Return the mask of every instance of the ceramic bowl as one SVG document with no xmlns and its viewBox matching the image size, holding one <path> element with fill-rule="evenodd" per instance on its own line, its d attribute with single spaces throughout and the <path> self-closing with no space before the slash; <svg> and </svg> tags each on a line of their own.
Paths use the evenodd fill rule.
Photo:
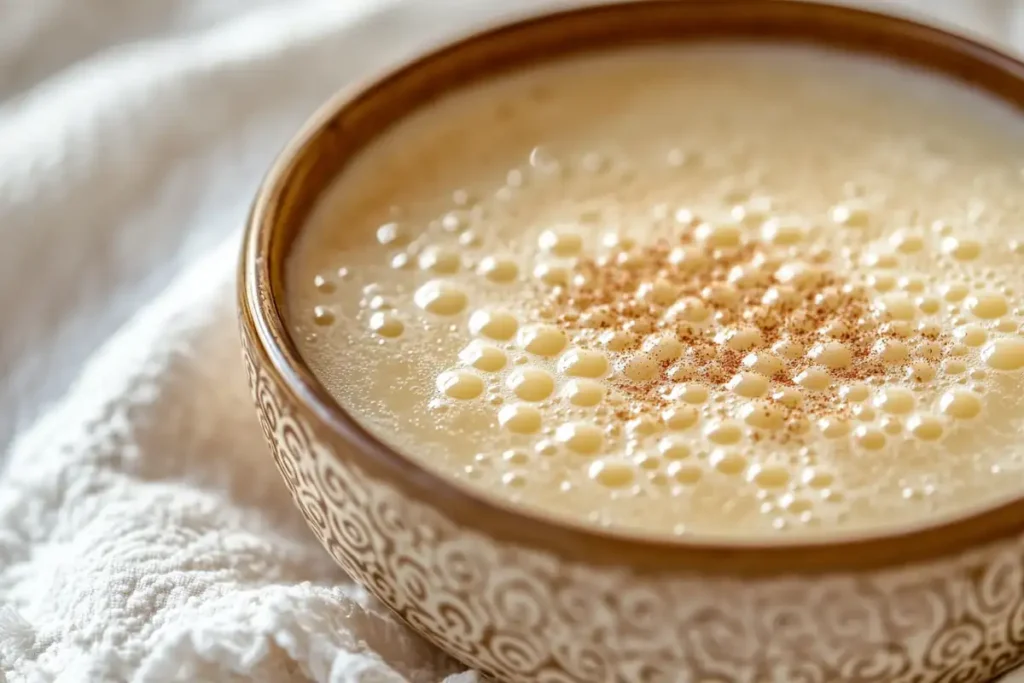
<svg viewBox="0 0 1024 683">
<path fill-rule="evenodd" d="M 256 201 L 245 239 L 239 275 L 240 321 L 246 369 L 266 440 L 288 488 L 316 536 L 341 566 L 419 633 L 457 658 L 500 680 L 519 683 L 834 683 L 846 681 L 889 683 L 983 682 L 1024 660 L 1024 500 L 1009 501 L 950 520 L 882 533 L 756 544 L 656 538 L 576 526 L 504 504 L 432 473 L 374 438 L 329 396 L 301 359 L 281 317 L 283 265 L 296 234 L 320 194 L 362 147 L 394 122 L 438 94 L 539 60 L 636 43 L 735 40 L 817 43 L 919 64 L 966 80 L 1020 106 L 1024 103 L 1024 65 L 986 46 L 911 22 L 848 9 L 786 0 L 632 1 L 547 15 L 475 35 L 334 98 L 309 122 L 272 168 Z"/>
</svg>

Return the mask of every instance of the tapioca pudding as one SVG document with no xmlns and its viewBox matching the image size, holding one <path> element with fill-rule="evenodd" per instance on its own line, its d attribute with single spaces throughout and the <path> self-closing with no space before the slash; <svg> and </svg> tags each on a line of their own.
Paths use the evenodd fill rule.
<svg viewBox="0 0 1024 683">
<path fill-rule="evenodd" d="M 301 354 L 336 400 L 377 437 L 427 466 L 495 496 L 584 523 L 670 534 L 765 536 L 822 533 L 922 522 L 1024 491 L 1024 336 L 1024 190 L 1024 126 L 1017 112 L 962 85 L 878 61 L 811 48 L 718 46 L 647 48 L 565 61 L 510 75 L 441 99 L 396 126 L 359 155 L 321 199 L 287 264 L 287 319 Z"/>
</svg>

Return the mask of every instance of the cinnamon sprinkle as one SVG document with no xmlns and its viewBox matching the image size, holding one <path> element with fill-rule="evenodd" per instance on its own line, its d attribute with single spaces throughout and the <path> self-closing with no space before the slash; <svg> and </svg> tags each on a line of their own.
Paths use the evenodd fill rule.
<svg viewBox="0 0 1024 683">
<path fill-rule="evenodd" d="M 568 283 L 544 291 L 542 311 L 583 343 L 604 346 L 617 369 L 610 381 L 630 400 L 615 409 L 615 416 L 624 421 L 654 415 L 678 401 L 674 394 L 680 385 L 697 382 L 713 393 L 731 391 L 727 385 L 739 372 L 779 364 L 767 377 L 769 388 L 753 409 L 778 410 L 785 418 L 777 430 L 754 429 L 754 440 L 775 437 L 786 441 L 809 431 L 811 420 L 853 418 L 852 402 L 840 393 L 841 385 L 853 383 L 883 384 L 925 381 L 910 365 L 926 353 L 928 365 L 939 363 L 946 355 L 950 340 L 933 325 L 923 324 L 919 328 L 873 305 L 868 289 L 841 276 L 835 256 L 826 249 L 809 250 L 802 261 L 794 256 L 797 250 L 758 239 L 742 241 L 735 246 L 714 248 L 699 240 L 702 224 L 684 228 L 675 243 L 663 239 L 650 245 L 616 249 L 600 256 L 579 258 Z M 924 350 L 896 360 L 882 356 L 879 342 L 894 341 Z M 630 361 L 652 363 L 653 372 L 639 380 L 625 371 Z M 644 346 L 679 341 L 681 352 L 660 356 Z M 820 387 L 810 380 L 826 376 L 829 386 Z M 801 373 L 808 371 L 807 385 L 800 386 Z"/>
</svg>

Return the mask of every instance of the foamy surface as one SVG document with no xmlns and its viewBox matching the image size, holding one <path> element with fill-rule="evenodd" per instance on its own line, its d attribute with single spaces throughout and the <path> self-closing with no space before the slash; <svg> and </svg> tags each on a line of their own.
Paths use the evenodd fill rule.
<svg viewBox="0 0 1024 683">
<path fill-rule="evenodd" d="M 809 49 L 721 47 L 650 48 L 553 64 L 445 98 L 401 124 L 360 156 L 322 200 L 287 264 L 287 318 L 302 353 L 335 398 L 380 438 L 434 469 L 503 498 L 594 524 L 672 534 L 787 535 L 903 524 L 977 505 L 1021 489 L 1024 250 L 1015 239 L 1024 237 L 1024 125 L 1010 108 L 940 78 L 874 61 Z"/>
</svg>

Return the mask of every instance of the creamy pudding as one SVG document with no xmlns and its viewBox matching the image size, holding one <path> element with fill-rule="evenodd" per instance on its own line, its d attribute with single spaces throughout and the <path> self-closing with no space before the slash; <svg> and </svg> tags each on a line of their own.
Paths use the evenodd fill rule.
<svg viewBox="0 0 1024 683">
<path fill-rule="evenodd" d="M 532 68 L 444 97 L 400 123 L 358 156 L 321 200 L 290 255 L 286 273 L 287 319 L 302 355 L 338 402 L 377 437 L 428 467 L 500 498 L 583 523 L 657 533 L 765 537 L 884 527 L 955 514 L 1021 490 L 1024 249 L 1023 125 L 1011 107 L 942 78 L 880 61 L 810 48 L 721 46 L 635 49 Z"/>
</svg>

